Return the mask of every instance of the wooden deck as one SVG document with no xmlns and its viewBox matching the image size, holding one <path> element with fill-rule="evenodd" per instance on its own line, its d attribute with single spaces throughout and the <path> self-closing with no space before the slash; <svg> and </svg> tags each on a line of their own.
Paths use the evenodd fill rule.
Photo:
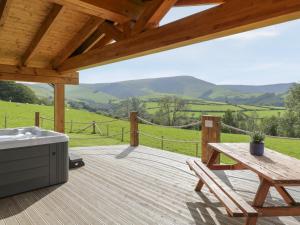
<svg viewBox="0 0 300 225">
<path fill-rule="evenodd" d="M 198 180 L 188 168 L 185 162 L 188 157 L 186 156 L 141 146 L 134 149 L 127 146 L 109 146 L 105 147 L 74 148 L 83 157 L 87 166 L 70 172 L 70 181 L 66 184 L 38 190 L 3 199 L 0 200 L 0 225 L 29 225 L 34 224 L 38 225 L 81 224 L 197 224 L 243 225 L 244 219 L 232 219 L 227 216 L 224 210 L 212 194 L 204 187 L 204 194 L 198 194 L 194 192 L 195 185 Z M 253 173 L 245 171 L 217 172 L 218 174 L 227 184 L 234 187 L 237 192 L 247 200 L 252 200 L 258 185 L 258 180 Z M 300 224 L 300 217 L 285 217 L 283 218 L 271 218 L 259 219 L 259 225 L 280 225 L 284 224 L 293 225 Z M 277 194 L 273 191 L 268 197 L 268 204 L 283 202 Z M 289 189 L 296 200 L 300 201 L 300 189 Z"/>
</svg>

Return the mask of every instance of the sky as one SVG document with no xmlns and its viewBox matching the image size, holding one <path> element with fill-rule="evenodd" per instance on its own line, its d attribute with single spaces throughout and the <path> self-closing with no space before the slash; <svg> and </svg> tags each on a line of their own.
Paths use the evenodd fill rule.
<svg viewBox="0 0 300 225">
<path fill-rule="evenodd" d="M 142 57 L 80 71 L 80 83 L 107 83 L 128 80 L 189 75 L 210 82 L 217 84 L 239 84 L 256 85 L 295 82 L 300 82 L 300 20 L 290 22 L 222 38 L 175 49 Z M 178 7 L 172 9 L 161 22 L 162 25 L 206 9 L 203 7 Z"/>
</svg>

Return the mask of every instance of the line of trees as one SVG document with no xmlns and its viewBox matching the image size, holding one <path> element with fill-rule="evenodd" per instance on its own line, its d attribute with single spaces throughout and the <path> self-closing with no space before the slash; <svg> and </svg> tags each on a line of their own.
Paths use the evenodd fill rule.
<svg viewBox="0 0 300 225">
<path fill-rule="evenodd" d="M 224 123 L 242 129 L 252 131 L 256 130 L 260 130 L 264 132 L 269 135 L 277 136 L 296 137 L 300 137 L 300 84 L 295 84 L 289 91 L 285 100 L 286 112 L 276 116 L 266 117 L 260 120 L 257 120 L 257 115 L 253 114 L 251 116 L 247 116 L 240 112 L 233 112 L 229 110 L 225 113 L 222 119 Z M 223 132 L 232 132 L 228 129 L 224 128 Z"/>
</svg>

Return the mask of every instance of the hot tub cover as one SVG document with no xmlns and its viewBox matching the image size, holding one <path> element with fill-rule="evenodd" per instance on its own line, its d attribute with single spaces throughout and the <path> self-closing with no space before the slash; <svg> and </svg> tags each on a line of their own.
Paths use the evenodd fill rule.
<svg viewBox="0 0 300 225">
<path fill-rule="evenodd" d="M 26 127 L 22 128 L 2 129 L 0 129 L 0 150 L 14 148 L 33 146 L 50 144 L 63 142 L 67 142 L 69 141 L 69 137 L 67 135 L 60 133 L 52 131 L 46 130 L 36 127 Z"/>
</svg>

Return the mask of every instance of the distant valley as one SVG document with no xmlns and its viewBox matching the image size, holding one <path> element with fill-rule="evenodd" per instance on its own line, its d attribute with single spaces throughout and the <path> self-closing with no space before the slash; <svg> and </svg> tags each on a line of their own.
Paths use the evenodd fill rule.
<svg viewBox="0 0 300 225">
<path fill-rule="evenodd" d="M 295 83 L 264 85 L 260 86 L 244 85 L 218 85 L 190 76 L 178 76 L 174 77 L 148 79 L 134 80 L 111 83 L 87 84 L 81 84 L 77 86 L 67 86 L 66 96 L 67 100 L 76 101 L 81 101 L 94 102 L 100 104 L 105 104 L 111 101 L 116 101 L 132 97 L 157 97 L 165 95 L 175 95 L 187 98 L 208 100 L 212 101 L 229 102 L 233 104 L 269 105 L 282 106 L 284 102 L 284 98 L 288 90 Z M 40 97 L 48 97 L 53 95 L 52 87 L 44 84 L 25 84 L 28 86 Z"/>
</svg>

